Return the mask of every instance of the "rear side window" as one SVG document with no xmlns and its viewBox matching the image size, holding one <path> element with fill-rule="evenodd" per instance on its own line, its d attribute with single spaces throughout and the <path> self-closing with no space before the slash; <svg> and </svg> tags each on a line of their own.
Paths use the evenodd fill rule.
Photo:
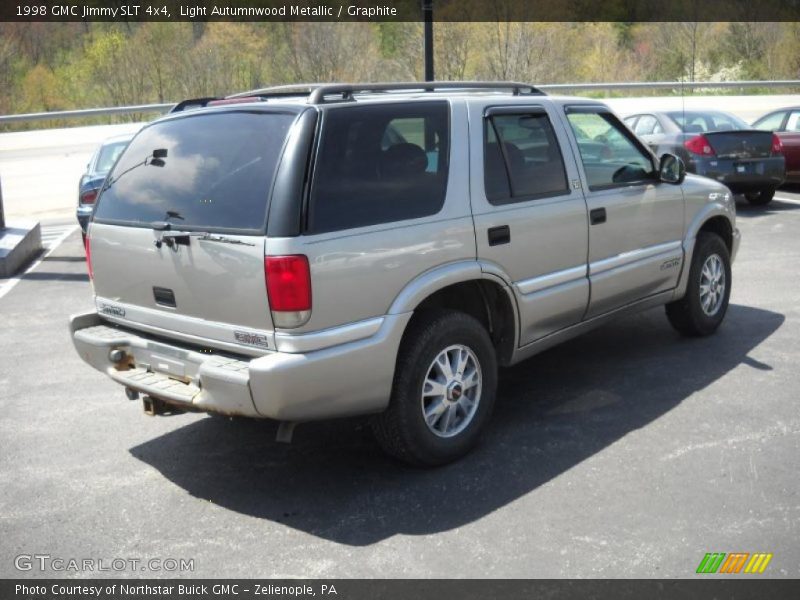
<svg viewBox="0 0 800 600">
<path fill-rule="evenodd" d="M 484 181 L 487 198 L 491 204 L 502 204 L 568 193 L 567 179 L 563 160 L 556 137 L 547 115 L 541 112 L 523 114 L 507 114 L 491 116 L 485 120 L 484 153 Z"/>
<path fill-rule="evenodd" d="M 441 210 L 446 195 L 449 149 L 449 105 L 445 102 L 342 107 L 329 110 L 325 116 L 309 200 L 307 232 L 320 233 L 417 218 L 434 214 Z"/>
<path fill-rule="evenodd" d="M 639 118 L 633 131 L 638 135 L 650 135 L 663 133 L 663 130 L 657 119 L 651 115 L 644 115 Z"/>
<path fill-rule="evenodd" d="M 160 122 L 146 128 L 133 139 L 106 180 L 106 187 L 99 200 L 94 219 L 103 222 L 130 224 L 147 224 L 165 220 L 175 229 L 200 230 L 224 230 L 256 233 L 264 230 L 268 198 L 277 164 L 289 129 L 295 118 L 293 113 L 225 112 L 213 114 L 202 114 Z"/>
<path fill-rule="evenodd" d="M 115 162 L 127 145 L 127 141 L 122 142 L 117 142 L 105 145 L 100 149 L 95 168 L 96 173 L 107 173 L 113 166 Z"/>
</svg>

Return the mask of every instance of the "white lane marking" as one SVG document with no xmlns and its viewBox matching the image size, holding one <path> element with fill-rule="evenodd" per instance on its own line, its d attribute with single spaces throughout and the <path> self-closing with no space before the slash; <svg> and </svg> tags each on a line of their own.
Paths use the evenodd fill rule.
<svg viewBox="0 0 800 600">
<path fill-rule="evenodd" d="M 23 272 L 16 276 L 9 279 L 0 286 L 0 299 L 10 292 L 25 276 L 37 268 L 45 258 L 46 258 L 71 234 L 79 227 L 76 225 L 71 225 L 63 228 L 51 228 L 56 229 L 63 230 L 59 236 L 54 239 L 49 239 L 45 244 L 45 230 L 50 228 L 43 228 L 42 232 L 43 244 L 46 252 Z"/>
<path fill-rule="evenodd" d="M 41 236 L 43 247 L 44 249 L 48 250 L 60 244 L 65 233 L 68 234 L 75 230 L 75 225 L 71 224 L 67 225 L 46 227 L 42 227 L 41 232 Z"/>
<path fill-rule="evenodd" d="M 781 197 L 776 196 L 772 199 L 793 204 L 800 205 L 800 199 L 793 199 L 782 197 Z"/>
</svg>

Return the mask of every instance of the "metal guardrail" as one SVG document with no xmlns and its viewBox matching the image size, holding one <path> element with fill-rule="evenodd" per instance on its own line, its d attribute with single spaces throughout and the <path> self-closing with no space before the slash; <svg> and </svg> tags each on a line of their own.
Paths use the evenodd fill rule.
<svg viewBox="0 0 800 600">
<path fill-rule="evenodd" d="M 720 82 L 703 81 L 699 82 L 664 81 L 660 82 L 604 83 L 545 84 L 537 86 L 539 90 L 556 92 L 581 90 L 587 91 L 652 90 L 664 89 L 681 90 L 708 89 L 788 88 L 800 88 L 800 80 L 778 80 L 756 81 Z M 0 116 L 0 124 L 29 121 L 52 120 L 154 112 L 168 112 L 176 103 L 163 103 L 129 106 L 20 114 Z"/>
<path fill-rule="evenodd" d="M 689 90 L 698 89 L 722 89 L 731 88 L 736 89 L 759 88 L 779 88 L 783 87 L 794 88 L 800 88 L 800 80 L 771 80 L 765 81 L 750 80 L 746 81 L 730 81 L 718 82 L 706 81 L 684 82 L 678 81 L 656 82 L 610 83 L 549 84 L 536 86 L 541 90 L 548 91 L 575 90 L 630 90 L 651 89 L 655 90 L 662 89 Z"/>
<path fill-rule="evenodd" d="M 163 104 L 152 104 L 128 106 L 74 110 L 20 114 L 0 116 L 0 124 L 17 122 L 30 121 L 65 119 L 123 114 L 129 114 L 153 112 L 166 112 L 173 107 L 176 103 L 167 103 Z"/>
</svg>

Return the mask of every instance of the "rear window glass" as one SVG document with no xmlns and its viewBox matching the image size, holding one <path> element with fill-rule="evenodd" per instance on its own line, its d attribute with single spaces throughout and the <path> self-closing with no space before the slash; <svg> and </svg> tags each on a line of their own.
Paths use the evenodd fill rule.
<svg viewBox="0 0 800 600">
<path fill-rule="evenodd" d="M 446 102 L 363 106 L 331 109 L 326 115 L 318 154 L 309 206 L 307 230 L 312 234 L 417 218 L 437 213 L 443 205 L 446 191 L 449 149 L 449 108 Z"/>
<path fill-rule="evenodd" d="M 745 122 L 735 116 L 719 112 L 671 112 L 667 115 L 674 122 L 686 133 L 698 133 L 748 129 L 749 127 Z"/>
<path fill-rule="evenodd" d="M 160 122 L 146 128 L 134 138 L 108 177 L 96 210 L 95 220 L 136 224 L 168 221 L 175 229 L 261 231 L 265 227 L 267 201 L 276 168 L 287 133 L 295 118 L 295 114 L 238 112 L 199 115 Z"/>
</svg>

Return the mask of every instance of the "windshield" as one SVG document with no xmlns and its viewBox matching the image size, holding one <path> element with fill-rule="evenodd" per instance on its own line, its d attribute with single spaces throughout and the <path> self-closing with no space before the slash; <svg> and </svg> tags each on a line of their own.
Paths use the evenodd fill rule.
<svg viewBox="0 0 800 600">
<path fill-rule="evenodd" d="M 176 229 L 211 230 L 262 231 L 265 225 L 267 202 L 275 170 L 289 129 L 296 115 L 285 113 L 239 112 L 210 113 L 162 121 L 146 128 L 133 139 L 108 177 L 96 209 L 96 221 L 125 224 L 148 224 L 164 221 Z"/>
<path fill-rule="evenodd" d="M 680 112 L 679 111 L 667 113 L 670 119 L 680 127 L 683 132 L 688 133 L 698 133 L 724 131 L 751 129 L 744 121 L 733 115 L 721 112 L 704 112 L 692 111 Z"/>
</svg>

